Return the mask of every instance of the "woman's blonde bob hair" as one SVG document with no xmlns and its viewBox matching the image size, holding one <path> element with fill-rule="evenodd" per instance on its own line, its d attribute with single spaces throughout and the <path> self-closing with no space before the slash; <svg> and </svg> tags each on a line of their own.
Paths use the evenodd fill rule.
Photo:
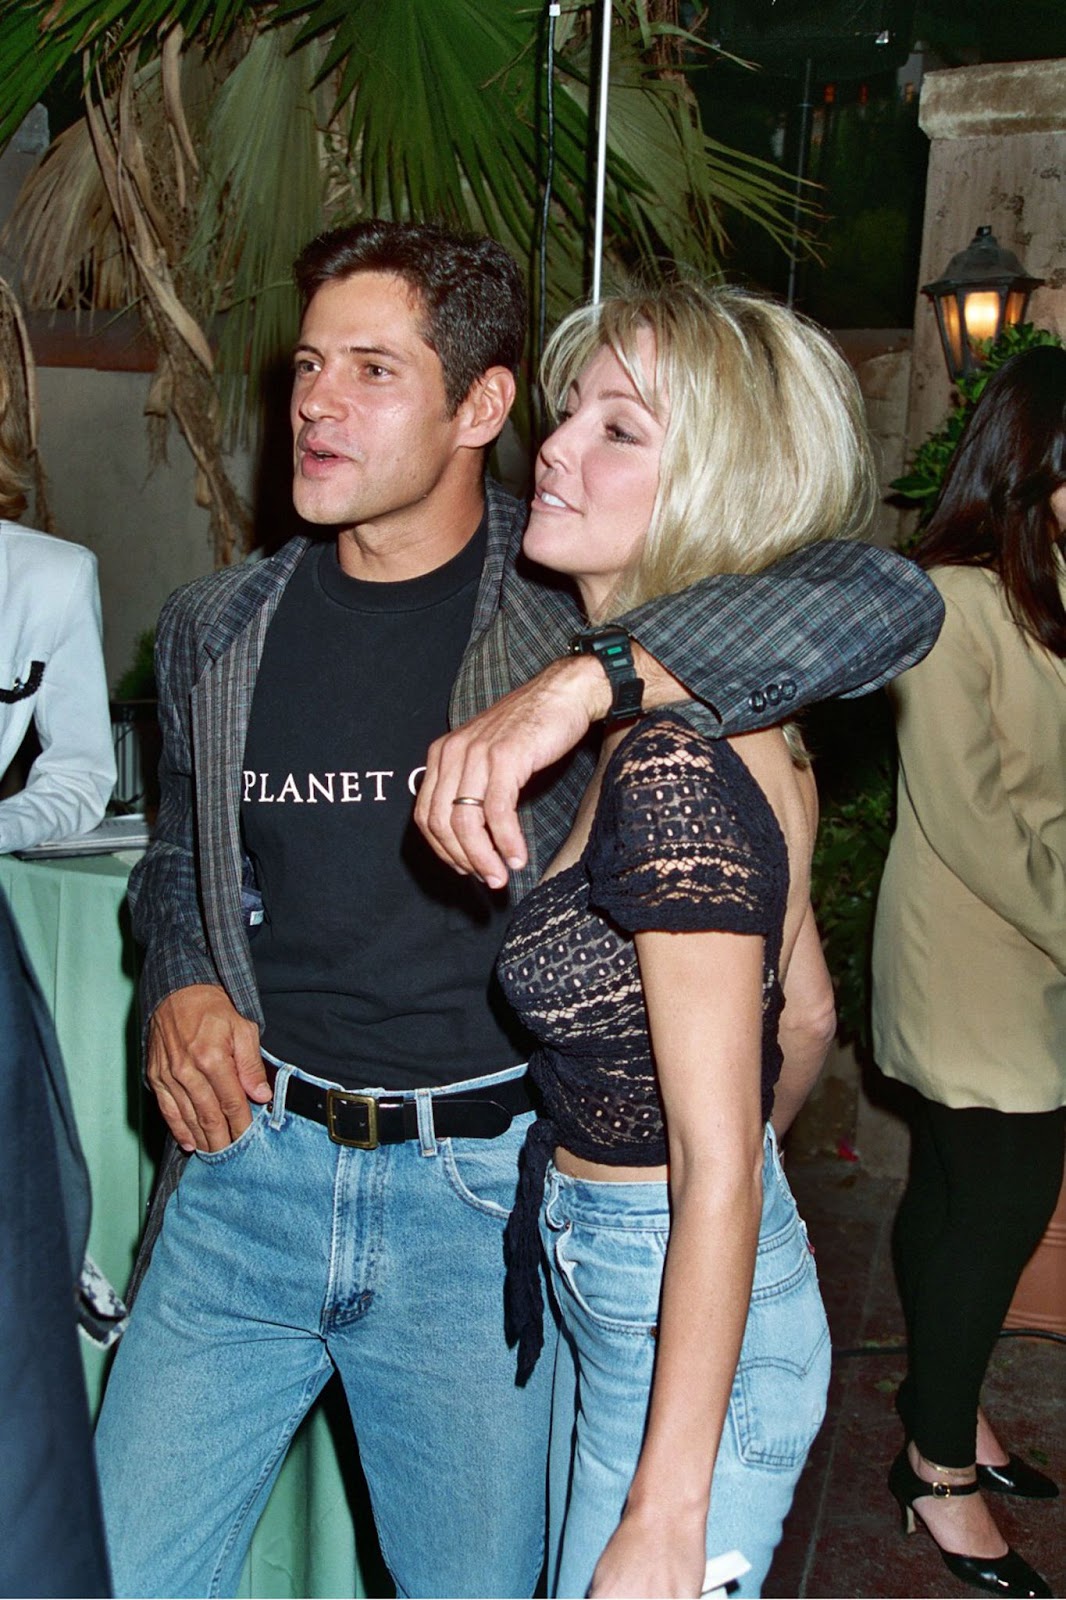
<svg viewBox="0 0 1066 1600">
<path fill-rule="evenodd" d="M 860 393 L 852 371 L 826 335 L 811 322 L 767 298 L 736 288 L 677 279 L 663 286 L 621 293 L 571 313 L 554 332 L 543 357 L 542 382 L 548 407 L 557 416 L 564 412 L 572 382 L 601 348 L 608 347 L 622 364 L 641 398 L 665 425 L 658 490 L 642 554 L 611 600 L 615 614 L 713 575 L 754 573 L 809 542 L 858 535 L 871 516 L 878 490 Z M 637 336 L 647 328 L 654 338 L 655 367 L 649 372 L 641 362 Z"/>
</svg>

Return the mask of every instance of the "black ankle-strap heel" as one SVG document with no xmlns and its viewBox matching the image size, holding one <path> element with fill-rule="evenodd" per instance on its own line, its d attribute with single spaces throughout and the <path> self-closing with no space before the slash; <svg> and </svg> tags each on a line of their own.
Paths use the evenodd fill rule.
<svg viewBox="0 0 1066 1600">
<path fill-rule="evenodd" d="M 1001 1494 L 1034 1499 L 1047 1499 L 1059 1497 L 1059 1487 L 1051 1478 L 1012 1453 L 1004 1465 L 976 1465 L 978 1487 Z"/>
<path fill-rule="evenodd" d="M 1022 1600 L 1046 1600 L 1053 1592 L 1040 1574 L 1012 1548 L 999 1558 L 968 1556 L 945 1550 L 936 1544 L 948 1571 L 961 1581 L 990 1594 Z M 888 1486 L 900 1508 L 904 1534 L 914 1533 L 919 1522 L 932 1535 L 920 1513 L 915 1511 L 914 1502 L 924 1497 L 943 1498 L 968 1496 L 978 1492 L 980 1485 L 976 1482 L 953 1484 L 941 1481 L 927 1482 L 914 1473 L 905 1448 L 895 1460 L 889 1473 Z"/>
</svg>

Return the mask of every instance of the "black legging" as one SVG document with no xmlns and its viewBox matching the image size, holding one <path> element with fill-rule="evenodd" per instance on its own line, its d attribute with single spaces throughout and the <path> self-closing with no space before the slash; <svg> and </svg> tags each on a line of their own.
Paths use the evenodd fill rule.
<svg viewBox="0 0 1066 1600">
<path fill-rule="evenodd" d="M 1066 1111 L 1013 1115 L 984 1108 L 952 1109 L 919 1097 L 913 1122 L 910 1176 L 896 1221 L 894 1239 L 895 1264 L 909 1340 L 909 1367 L 897 1404 L 908 1434 L 926 1460 L 948 1467 L 966 1467 L 975 1460 L 976 1412 L 986 1367 L 1021 1273 L 1053 1214 L 1062 1179 Z"/>
</svg>

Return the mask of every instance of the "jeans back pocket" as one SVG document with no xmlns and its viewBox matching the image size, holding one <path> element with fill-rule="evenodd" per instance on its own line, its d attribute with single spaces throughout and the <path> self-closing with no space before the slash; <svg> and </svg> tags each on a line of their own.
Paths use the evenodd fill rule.
<svg viewBox="0 0 1066 1600">
<path fill-rule="evenodd" d="M 830 1335 L 813 1260 L 797 1213 L 792 1226 L 760 1246 L 745 1333 L 729 1405 L 741 1459 L 771 1470 L 792 1471 L 802 1465 L 824 1418 L 831 1359 Z"/>
</svg>

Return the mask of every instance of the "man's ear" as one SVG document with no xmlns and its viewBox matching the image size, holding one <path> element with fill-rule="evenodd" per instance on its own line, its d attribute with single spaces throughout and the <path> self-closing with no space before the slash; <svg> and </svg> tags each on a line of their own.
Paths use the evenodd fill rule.
<svg viewBox="0 0 1066 1600">
<path fill-rule="evenodd" d="M 511 370 L 501 366 L 490 368 L 475 380 L 459 408 L 464 426 L 463 444 L 473 448 L 485 448 L 493 443 L 502 430 L 515 400 L 517 386 Z"/>
</svg>

